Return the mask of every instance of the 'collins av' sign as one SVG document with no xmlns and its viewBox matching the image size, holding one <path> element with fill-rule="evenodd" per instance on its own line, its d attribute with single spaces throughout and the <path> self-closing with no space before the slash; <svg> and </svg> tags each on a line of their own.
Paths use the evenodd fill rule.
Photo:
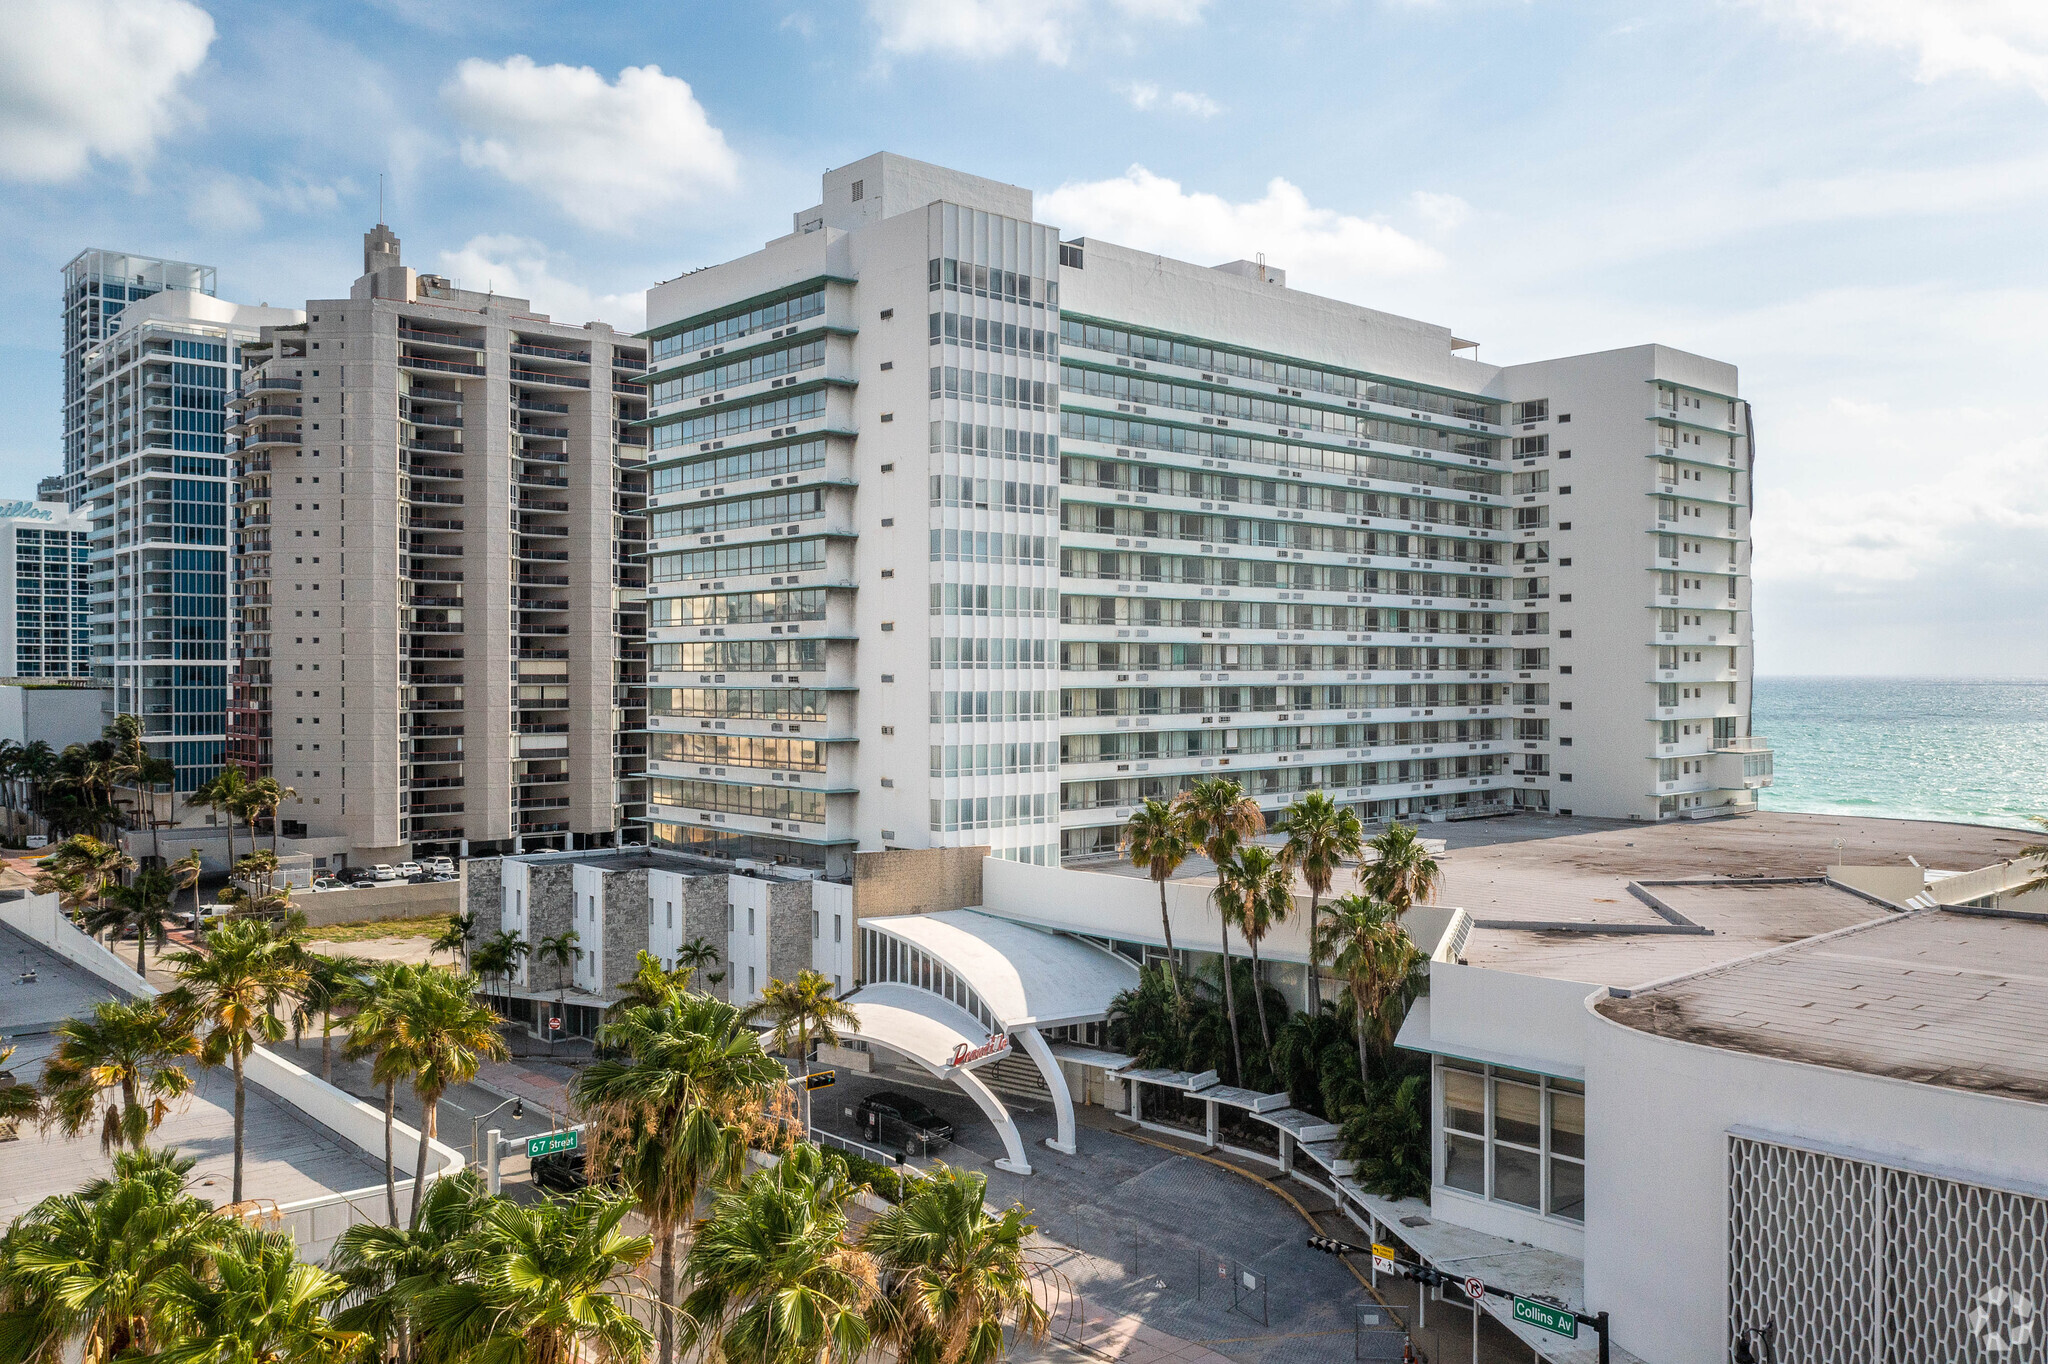
<svg viewBox="0 0 2048 1364">
<path fill-rule="evenodd" d="M 970 1048 L 965 1042 L 956 1044 L 949 1063 L 952 1067 L 959 1067 L 1007 1051 L 1010 1045 L 1008 1033 L 990 1035 L 987 1041 L 980 1047 Z"/>
</svg>

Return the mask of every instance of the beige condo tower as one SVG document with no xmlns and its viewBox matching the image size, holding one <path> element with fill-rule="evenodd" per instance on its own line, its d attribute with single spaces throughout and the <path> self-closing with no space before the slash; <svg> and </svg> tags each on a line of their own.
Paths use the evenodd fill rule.
<svg viewBox="0 0 2048 1364">
<path fill-rule="evenodd" d="M 644 416 L 645 344 L 598 322 L 567 326 L 535 313 L 528 300 L 468 290 L 401 264 L 399 239 L 382 223 L 364 237 L 364 271 L 345 298 L 309 300 L 302 325 L 266 327 L 230 404 L 239 500 L 235 508 L 235 664 L 228 756 L 296 790 L 279 815 L 286 837 L 347 838 L 353 860 L 612 846 L 643 812 L 645 435 L 628 425 Z"/>
</svg>

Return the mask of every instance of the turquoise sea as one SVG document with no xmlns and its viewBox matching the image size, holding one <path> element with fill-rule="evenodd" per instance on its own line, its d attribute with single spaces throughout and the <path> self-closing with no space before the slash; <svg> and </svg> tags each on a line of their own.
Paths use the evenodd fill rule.
<svg viewBox="0 0 2048 1364">
<path fill-rule="evenodd" d="M 2032 828 L 2026 816 L 2048 813 L 2048 679 L 1758 678 L 1755 684 L 1753 727 L 1775 750 L 1774 785 L 1761 795 L 1765 809 L 1970 822 Z"/>
</svg>

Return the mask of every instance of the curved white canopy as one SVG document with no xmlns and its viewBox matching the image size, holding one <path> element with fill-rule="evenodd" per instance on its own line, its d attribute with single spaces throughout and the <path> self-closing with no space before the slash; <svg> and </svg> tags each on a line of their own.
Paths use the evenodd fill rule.
<svg viewBox="0 0 2048 1364">
<path fill-rule="evenodd" d="M 864 986 L 845 1000 L 860 1019 L 860 1030 L 848 1036 L 892 1050 L 919 1063 L 936 1078 L 949 1079 L 955 1069 L 953 1058 L 958 1050 L 975 1051 L 987 1045 L 989 1038 L 977 1019 L 938 995 L 903 984 L 881 983 Z M 971 1069 L 1004 1053 L 997 1051 L 964 1063 L 960 1068 Z"/>
<path fill-rule="evenodd" d="M 1005 1027 L 1055 1027 L 1104 1018 L 1116 995 L 1139 984 L 1139 968 L 1124 957 L 1063 934 L 1051 933 L 974 910 L 951 911 L 860 920 L 860 929 L 888 934 L 915 947 L 944 964 L 969 985 Z M 870 995 L 877 987 L 869 986 L 856 998 Z"/>
</svg>

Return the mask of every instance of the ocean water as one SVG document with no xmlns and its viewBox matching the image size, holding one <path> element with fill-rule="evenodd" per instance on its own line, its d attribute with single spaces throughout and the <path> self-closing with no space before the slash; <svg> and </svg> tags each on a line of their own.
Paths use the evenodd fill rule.
<svg viewBox="0 0 2048 1364">
<path fill-rule="evenodd" d="M 2048 814 L 2048 679 L 1760 678 L 1755 681 L 1753 727 L 1774 749 L 1774 785 L 1761 794 L 1765 809 L 1954 821 L 2033 828 L 2026 816 Z"/>
</svg>

